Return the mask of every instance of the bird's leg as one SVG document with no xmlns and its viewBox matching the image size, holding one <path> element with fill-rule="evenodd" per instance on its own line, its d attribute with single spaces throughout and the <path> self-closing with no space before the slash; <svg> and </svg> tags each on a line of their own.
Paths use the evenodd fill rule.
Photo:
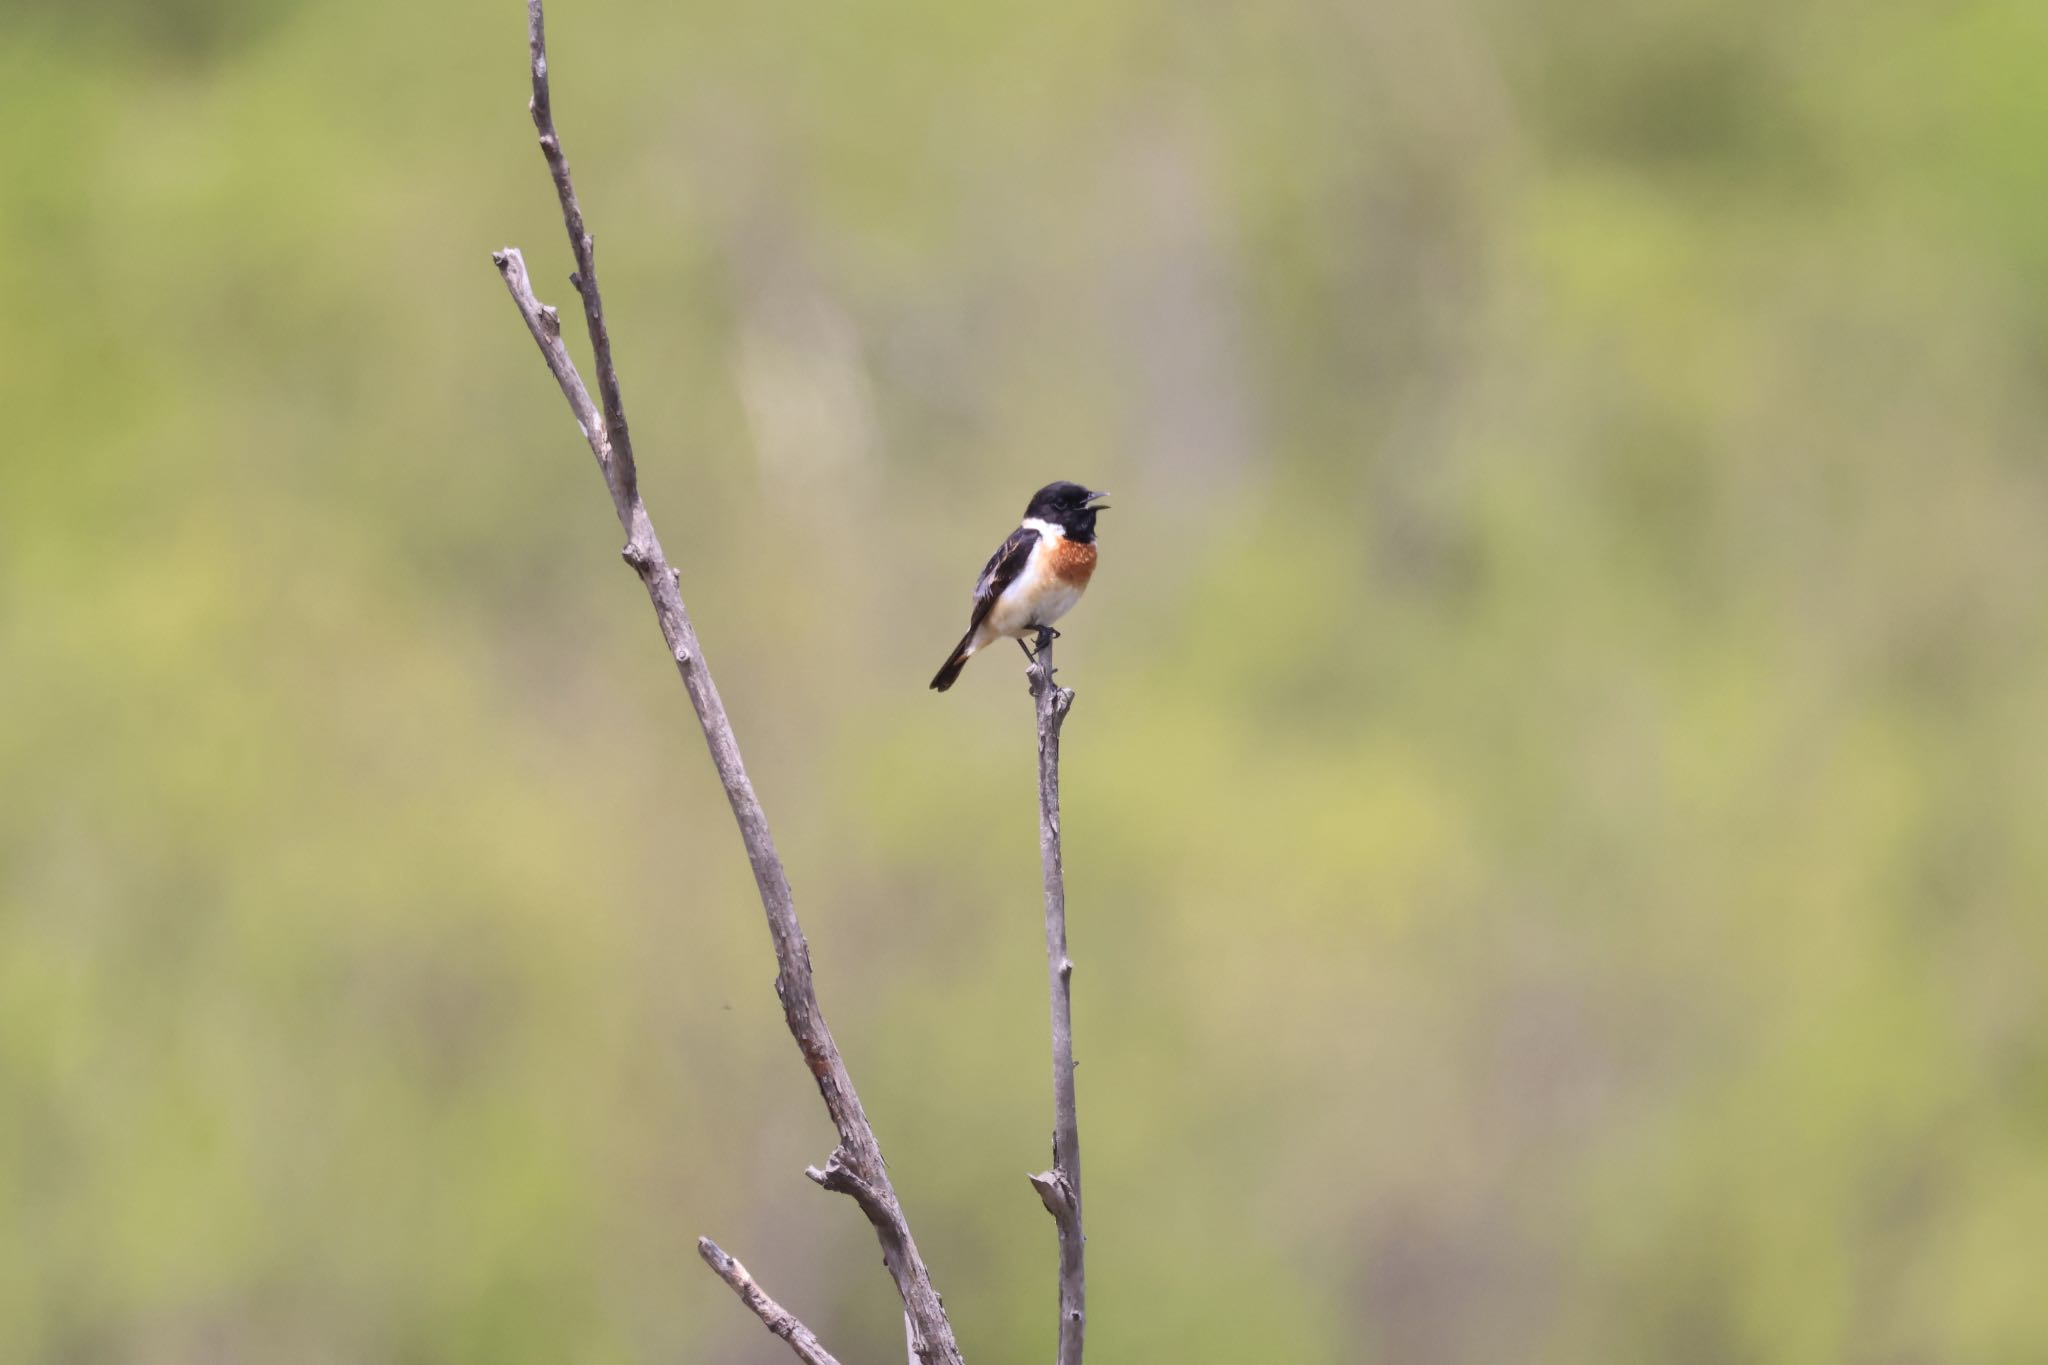
<svg viewBox="0 0 2048 1365">
<path fill-rule="evenodd" d="M 1060 639 L 1060 632 L 1049 626 L 1034 626 L 1037 644 L 1035 648 L 1026 644 L 1024 636 L 1017 637 L 1017 641 L 1028 659 L 1035 662 L 1036 658 L 1036 649 L 1041 649 L 1052 640 Z"/>
<path fill-rule="evenodd" d="M 1048 625 L 1035 626 L 1036 636 L 1035 649 L 1027 650 L 1027 656 L 1031 661 L 1032 671 L 1042 670 L 1045 684 L 1051 685 L 1055 670 L 1042 662 L 1059 633 Z M 1032 686 L 1035 694 L 1039 684 L 1034 679 Z"/>
</svg>

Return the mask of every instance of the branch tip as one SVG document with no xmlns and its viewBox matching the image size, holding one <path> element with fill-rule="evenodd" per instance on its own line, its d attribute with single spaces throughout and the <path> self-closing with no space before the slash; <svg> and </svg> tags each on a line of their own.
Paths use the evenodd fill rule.
<svg viewBox="0 0 2048 1365">
<path fill-rule="evenodd" d="M 700 1237 L 697 1242 L 700 1256 L 772 1334 L 784 1340 L 805 1365 L 839 1365 L 836 1360 L 801 1321 L 765 1293 L 744 1266 L 707 1237 Z"/>
</svg>

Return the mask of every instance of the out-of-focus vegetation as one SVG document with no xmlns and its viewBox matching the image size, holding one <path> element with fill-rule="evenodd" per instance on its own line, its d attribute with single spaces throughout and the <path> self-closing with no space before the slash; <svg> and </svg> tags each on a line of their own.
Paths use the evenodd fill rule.
<svg viewBox="0 0 2048 1365">
<path fill-rule="evenodd" d="M 1115 490 L 1097 587 L 1067 630 L 1067 820 L 1096 1355 L 1105 1362 L 2010 1362 L 2048 1359 L 2048 918 L 2048 474 L 2041 455 L 2048 324 L 2048 10 L 2038 5 L 1386 0 L 1187 7 L 1116 0 L 815 5 L 556 0 L 556 106 L 596 231 L 645 482 L 793 872 L 830 1012 L 973 1361 L 1042 1361 L 1054 1332 L 1053 1231 L 1021 1175 L 1044 1164 L 1049 1116 L 1028 704 L 1016 658 L 991 653 L 943 700 L 923 688 L 958 628 L 971 575 L 1038 483 L 1067 476 Z M 786 1357 L 691 1254 L 713 1233 L 850 1361 L 901 1358 L 894 1300 L 862 1219 L 800 1177 L 832 1138 L 768 990 L 772 965 L 740 848 L 579 439 L 487 259 L 521 244 L 545 299 L 570 303 L 560 225 L 526 119 L 520 5 L 129 0 L 0 10 L 0 1065 L 0 1358 L 36 1362 L 774 1362 Z"/>
</svg>

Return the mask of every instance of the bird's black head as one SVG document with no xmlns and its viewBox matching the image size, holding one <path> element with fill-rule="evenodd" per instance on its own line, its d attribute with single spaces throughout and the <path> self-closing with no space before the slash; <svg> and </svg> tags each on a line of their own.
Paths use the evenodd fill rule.
<svg viewBox="0 0 2048 1365">
<path fill-rule="evenodd" d="M 1105 507 L 1096 503 L 1107 494 L 1090 490 L 1077 483 L 1061 481 L 1046 485 L 1033 496 L 1024 514 L 1026 519 L 1037 519 L 1063 528 L 1066 538 L 1082 543 L 1094 541 L 1096 514 Z"/>
</svg>

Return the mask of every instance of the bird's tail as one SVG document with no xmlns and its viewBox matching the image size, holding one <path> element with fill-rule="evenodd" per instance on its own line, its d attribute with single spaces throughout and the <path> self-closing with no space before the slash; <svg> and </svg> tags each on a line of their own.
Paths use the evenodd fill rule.
<svg viewBox="0 0 2048 1365">
<path fill-rule="evenodd" d="M 957 679 L 974 650 L 974 631 L 970 629 L 963 637 L 930 683 L 930 689 L 940 692 L 948 690 Z"/>
</svg>

